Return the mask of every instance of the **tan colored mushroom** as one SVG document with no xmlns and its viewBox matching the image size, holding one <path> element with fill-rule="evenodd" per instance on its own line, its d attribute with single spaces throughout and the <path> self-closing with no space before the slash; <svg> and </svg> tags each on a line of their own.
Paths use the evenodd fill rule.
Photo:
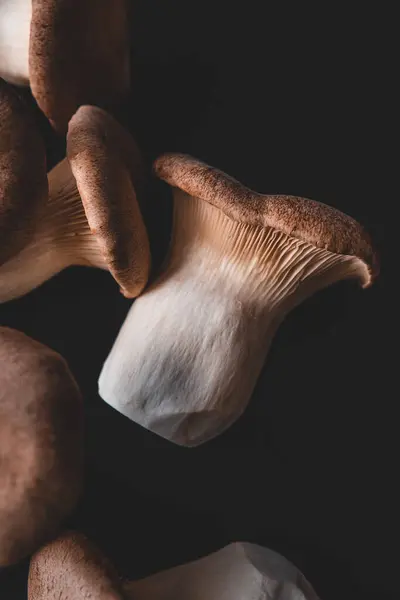
<svg viewBox="0 0 400 600">
<path fill-rule="evenodd" d="M 281 555 L 269 549 L 250 543 L 233 543 L 216 552 L 192 562 L 166 570 L 141 580 L 126 584 L 125 589 L 130 600 L 287 600 L 318 600 L 316 592 L 298 569 Z"/>
<path fill-rule="evenodd" d="M 143 579 L 122 584 L 113 568 L 96 547 L 80 533 L 67 532 L 38 551 L 31 559 L 28 584 L 28 600 L 52 600 L 59 597 L 65 600 L 85 600 L 91 598 L 99 600 L 263 600 L 267 598 L 274 600 L 318 600 L 316 593 L 299 570 L 282 556 L 271 550 L 251 543 L 233 543 L 216 552 L 192 562 L 169 569 Z"/>
<path fill-rule="evenodd" d="M 142 172 L 139 151 L 131 136 L 107 113 L 99 108 L 83 105 L 70 121 L 67 139 L 67 157 L 48 174 L 49 191 L 47 200 L 43 205 L 41 196 L 31 197 L 31 203 L 40 205 L 25 212 L 26 205 L 21 198 L 20 188 L 12 159 L 5 159 L 7 170 L 4 176 L 11 181 L 4 193 L 3 203 L 10 205 L 14 213 L 12 224 L 16 239 L 28 240 L 23 248 L 0 265 L 0 302 L 5 302 L 25 294 L 70 265 L 85 265 L 109 270 L 119 285 L 123 294 L 128 297 L 134 297 L 140 293 L 146 284 L 150 267 L 150 252 L 147 234 L 135 192 L 142 186 Z M 3 142 L 3 152 L 7 156 L 7 137 Z M 3 228 L 4 216 L 0 213 L 0 232 Z M 29 240 L 25 231 L 30 233 Z M 0 248 L 4 245 L 0 239 Z"/>
<path fill-rule="evenodd" d="M 377 261 L 367 235 L 356 221 L 331 207 L 311 200 L 288 196 L 266 196 L 253 192 L 225 174 L 186 155 L 166 154 L 155 162 L 155 174 L 172 186 L 174 199 L 174 223 L 169 258 L 163 273 L 132 306 L 100 374 L 99 393 L 106 402 L 137 423 L 178 444 L 195 446 L 221 433 L 241 415 L 248 403 L 275 332 L 286 314 L 295 306 L 319 289 L 346 278 L 358 278 L 364 288 L 370 286 L 377 273 Z"/>
<path fill-rule="evenodd" d="M 96 546 L 89 541 L 84 535 L 76 532 L 66 532 L 36 552 L 31 560 L 28 583 L 28 600 L 53 600 L 57 598 L 64 600 L 121 600 L 125 599 L 119 579 L 113 567 Z"/>
<path fill-rule="evenodd" d="M 123 96 L 129 90 L 130 76 L 130 62 L 127 7 L 126 0 L 43 0 L 0 0 L 0 76 L 12 83 L 30 86 L 39 106 L 57 130 L 64 133 L 70 119 L 80 105 L 88 104 L 105 106 Z"/>
<path fill-rule="evenodd" d="M 27 224 L 37 218 L 45 203 L 48 195 L 45 148 L 28 107 L 18 97 L 7 83 L 0 78 L 0 266 L 12 256 L 16 254 L 32 240 L 33 232 Z"/>
<path fill-rule="evenodd" d="M 54 351 L 18 331 L 1 327 L 0 332 L 0 567 L 9 566 L 23 559 L 53 535 L 64 519 L 74 508 L 81 490 L 83 461 L 83 409 L 80 391 L 64 359 Z"/>
</svg>

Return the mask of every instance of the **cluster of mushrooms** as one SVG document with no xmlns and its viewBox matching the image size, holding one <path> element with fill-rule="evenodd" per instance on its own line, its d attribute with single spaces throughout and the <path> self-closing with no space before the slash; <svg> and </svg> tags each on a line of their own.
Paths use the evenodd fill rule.
<svg viewBox="0 0 400 600">
<path fill-rule="evenodd" d="M 138 199 L 143 195 L 145 170 L 137 144 L 112 115 L 112 108 L 130 89 L 128 17 L 125 0 L 0 0 L 0 304 L 21 297 L 70 265 L 85 265 L 110 271 L 124 297 L 135 299 L 98 378 L 100 398 L 130 419 L 176 444 L 196 447 L 226 430 L 246 409 L 275 332 L 288 312 L 314 292 L 345 278 L 357 278 L 366 289 L 378 275 L 378 262 L 367 233 L 355 220 L 333 208 L 312 200 L 283 195 L 268 196 L 253 192 L 228 175 L 188 155 L 172 153 L 158 157 L 152 172 L 171 187 L 174 210 L 170 249 L 162 271 L 149 286 L 151 250 Z M 124 583 L 94 545 L 78 532 L 60 532 L 65 518 L 75 509 L 83 484 L 83 398 L 63 357 L 17 330 L 0 327 L 0 567 L 10 566 L 32 555 L 28 588 L 29 600 L 66 599 L 205 600 L 264 599 L 316 600 L 315 592 L 298 570 L 279 554 L 252 544 L 234 543 L 211 555 L 138 581 Z M 20 85 L 29 86 L 36 101 L 58 135 L 66 135 L 66 158 L 47 173 L 45 146 L 30 108 L 17 92 Z"/>
</svg>

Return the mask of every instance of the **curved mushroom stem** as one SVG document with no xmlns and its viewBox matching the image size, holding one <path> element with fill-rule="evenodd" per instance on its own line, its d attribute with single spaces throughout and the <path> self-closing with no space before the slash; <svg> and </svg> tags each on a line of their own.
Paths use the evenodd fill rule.
<svg viewBox="0 0 400 600">
<path fill-rule="evenodd" d="M 49 196 L 40 216 L 37 221 L 37 227 L 33 238 L 25 248 L 7 262 L 0 266 L 0 302 L 6 302 L 21 296 L 34 289 L 65 268 L 72 265 L 90 266 L 107 269 L 106 263 L 101 253 L 100 247 L 95 237 L 90 230 L 81 199 L 68 160 L 64 159 L 48 174 L 49 188 Z"/>
<path fill-rule="evenodd" d="M 221 433 L 241 415 L 248 403 L 277 327 L 290 309 L 317 290 L 343 278 L 367 276 L 366 266 L 355 257 L 336 254 L 319 248 L 269 227 L 261 228 L 233 221 L 212 205 L 174 188 L 174 228 L 168 267 L 160 279 L 134 303 L 105 363 L 99 381 L 99 393 L 104 400 L 125 415 L 154 432 L 178 444 L 195 446 Z"/>
<path fill-rule="evenodd" d="M 245 598 L 260 600 L 265 598 L 295 600 L 318 600 L 315 591 L 297 568 L 282 556 L 269 549 L 249 543 L 232 543 L 216 552 L 192 562 L 177 566 L 140 580 L 127 583 L 125 589 L 128 598 L 132 600 L 160 600 L 175 599 L 196 600 L 200 598 L 210 600 L 241 600 Z"/>
<path fill-rule="evenodd" d="M 0 76 L 11 83 L 19 85 L 29 85 L 29 55 L 30 29 L 32 13 L 32 0 L 0 0 Z"/>
<path fill-rule="evenodd" d="M 95 545 L 78 532 L 66 532 L 36 552 L 31 559 L 28 582 L 28 600 L 49 600 L 57 597 L 64 600 L 76 600 L 90 597 L 97 600 L 122 600 L 122 596 L 127 600 L 239 600 L 247 599 L 262 600 L 267 596 L 273 600 L 318 600 L 316 592 L 295 565 L 273 550 L 249 543 L 232 543 L 200 559 L 165 570 L 140 580 L 123 583 L 110 563 Z"/>
</svg>

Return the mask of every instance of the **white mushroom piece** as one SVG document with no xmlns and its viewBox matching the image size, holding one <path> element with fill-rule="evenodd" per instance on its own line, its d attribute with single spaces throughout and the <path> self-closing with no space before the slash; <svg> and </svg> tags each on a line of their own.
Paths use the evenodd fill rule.
<svg viewBox="0 0 400 600">
<path fill-rule="evenodd" d="M 64 133 L 70 119 L 80 105 L 93 104 L 106 108 L 109 104 L 119 100 L 128 91 L 130 82 L 130 62 L 127 7 L 126 0 L 0 0 L 0 76 L 12 83 L 31 87 L 32 92 L 39 106 L 58 132 Z"/>
<path fill-rule="evenodd" d="M 140 293 L 146 284 L 150 267 L 150 252 L 147 234 L 137 199 L 137 191 L 142 185 L 142 171 L 138 148 L 129 134 L 107 113 L 98 107 L 82 106 L 70 121 L 67 139 L 67 157 L 48 173 L 48 194 L 44 163 L 44 149 L 33 141 L 37 138 L 33 125 L 24 129 L 20 116 L 21 110 L 14 110 L 10 98 L 16 99 L 12 94 L 2 94 L 0 82 L 0 114 L 5 110 L 9 126 L 2 124 L 0 131 L 0 261 L 0 303 L 22 296 L 70 265 L 80 265 L 96 267 L 110 271 L 126 297 L 134 297 Z"/>
<path fill-rule="evenodd" d="M 38 550 L 33 556 L 31 560 L 28 579 L 28 600 L 90 600 L 126 600 L 121 583 L 113 567 L 96 546 L 81 533 L 68 531 Z"/>
<path fill-rule="evenodd" d="M 356 221 L 330 206 L 311 200 L 289 196 L 268 196 L 255 193 L 225 174 L 187 155 L 167 154 L 157 159 L 154 166 L 156 175 L 173 187 L 174 211 L 172 239 L 167 263 L 162 274 L 133 305 L 106 360 L 99 378 L 99 392 L 104 401 L 137 423 L 178 444 L 194 447 L 221 433 L 241 415 L 249 401 L 274 334 L 285 315 L 295 306 L 319 289 L 346 278 L 357 278 L 363 287 L 370 286 L 378 270 L 377 261 L 367 235 Z"/>
<path fill-rule="evenodd" d="M 141 580 L 131 582 L 125 585 L 128 600 L 319 600 L 315 591 L 299 570 L 283 556 L 269 549 L 255 544 L 238 542 L 229 545 L 209 555 L 192 562 L 166 570 Z"/>
<path fill-rule="evenodd" d="M 0 567 L 6 567 L 19 562 L 54 535 L 64 520 L 75 507 L 81 490 L 83 465 L 83 404 L 79 389 L 64 359 L 54 351 L 16 330 L 0 327 Z"/>
<path fill-rule="evenodd" d="M 233 543 L 216 552 L 192 562 L 163 571 L 140 580 L 122 583 L 113 568 L 96 547 L 80 533 L 68 531 L 36 552 L 31 561 L 28 584 L 28 600 L 52 600 L 57 597 L 66 600 L 84 600 L 91 598 L 98 600 L 280 600 L 318 600 L 315 591 L 298 569 L 282 556 L 271 550 L 251 543 Z"/>
</svg>

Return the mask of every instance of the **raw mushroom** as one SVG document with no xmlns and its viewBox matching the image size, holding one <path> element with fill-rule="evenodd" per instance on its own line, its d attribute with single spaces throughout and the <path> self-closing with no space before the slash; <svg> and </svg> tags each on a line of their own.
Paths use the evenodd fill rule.
<svg viewBox="0 0 400 600">
<path fill-rule="evenodd" d="M 63 269 L 71 265 L 86 265 L 109 270 L 119 285 L 125 297 L 134 297 L 140 293 L 147 282 L 150 265 L 150 251 L 147 235 L 136 196 L 136 190 L 140 189 L 142 174 L 139 152 L 133 139 L 113 118 L 100 108 L 85 106 L 80 108 L 70 121 L 67 139 L 67 157 L 50 172 L 48 177 L 49 191 L 47 202 L 34 210 L 31 206 L 25 215 L 25 205 L 20 198 L 12 161 L 8 163 L 10 182 L 7 201 L 14 211 L 15 217 L 12 223 L 15 229 L 15 235 L 22 238 L 25 230 L 29 232 L 31 238 L 25 246 L 0 266 L 0 303 L 26 294 Z M 0 212 L 0 232 L 3 217 Z"/>
<path fill-rule="evenodd" d="M 131 582 L 125 585 L 128 600 L 268 600 L 318 600 L 315 591 L 297 568 L 282 556 L 271 550 L 251 543 L 233 543 L 218 551 L 195 561 L 166 570 L 141 580 Z"/>
<path fill-rule="evenodd" d="M 126 0 L 42 0 L 0 0 L 0 76 L 13 83 L 21 85 L 29 85 L 39 106 L 57 130 L 64 133 L 70 119 L 80 105 L 91 104 L 106 106 L 124 95 L 129 90 L 130 76 L 128 21 Z"/>
<path fill-rule="evenodd" d="M 57 598 L 64 600 L 124 600 L 125 596 L 122 591 L 120 582 L 113 568 L 98 549 L 82 534 L 75 532 L 67 532 L 37 551 L 31 560 L 28 583 L 28 600 L 53 600 Z"/>
<path fill-rule="evenodd" d="M 37 218 L 45 203 L 48 195 L 48 186 L 47 182 L 45 148 L 28 107 L 18 97 L 7 83 L 0 78 L 0 270 L 2 264 L 28 244 L 33 236 L 29 223 Z"/>
<path fill-rule="evenodd" d="M 67 532 L 37 551 L 31 560 L 28 583 L 28 600 L 52 600 L 57 597 L 66 600 L 84 600 L 91 598 L 98 600 L 265 600 L 318 600 L 315 591 L 298 569 L 282 556 L 269 549 L 251 543 L 233 543 L 203 558 L 155 574 L 140 580 L 122 583 L 111 565 L 94 545 L 81 533 Z"/>
<path fill-rule="evenodd" d="M 186 155 L 166 154 L 155 162 L 155 173 L 174 188 L 174 222 L 169 258 L 163 274 L 132 306 L 101 372 L 98 392 L 106 402 L 137 423 L 178 444 L 194 447 L 221 433 L 239 417 L 248 403 L 275 332 L 285 315 L 294 307 L 317 290 L 344 278 L 358 278 L 363 287 L 369 287 L 377 273 L 377 263 L 367 235 L 356 221 L 331 207 L 311 200 L 288 196 L 264 196 L 253 192 L 225 174 Z"/>
<path fill-rule="evenodd" d="M 16 330 L 0 327 L 0 567 L 12 565 L 23 559 L 53 535 L 63 520 L 74 508 L 81 491 L 83 459 L 83 407 L 80 391 L 65 361 L 60 355 Z"/>
</svg>

